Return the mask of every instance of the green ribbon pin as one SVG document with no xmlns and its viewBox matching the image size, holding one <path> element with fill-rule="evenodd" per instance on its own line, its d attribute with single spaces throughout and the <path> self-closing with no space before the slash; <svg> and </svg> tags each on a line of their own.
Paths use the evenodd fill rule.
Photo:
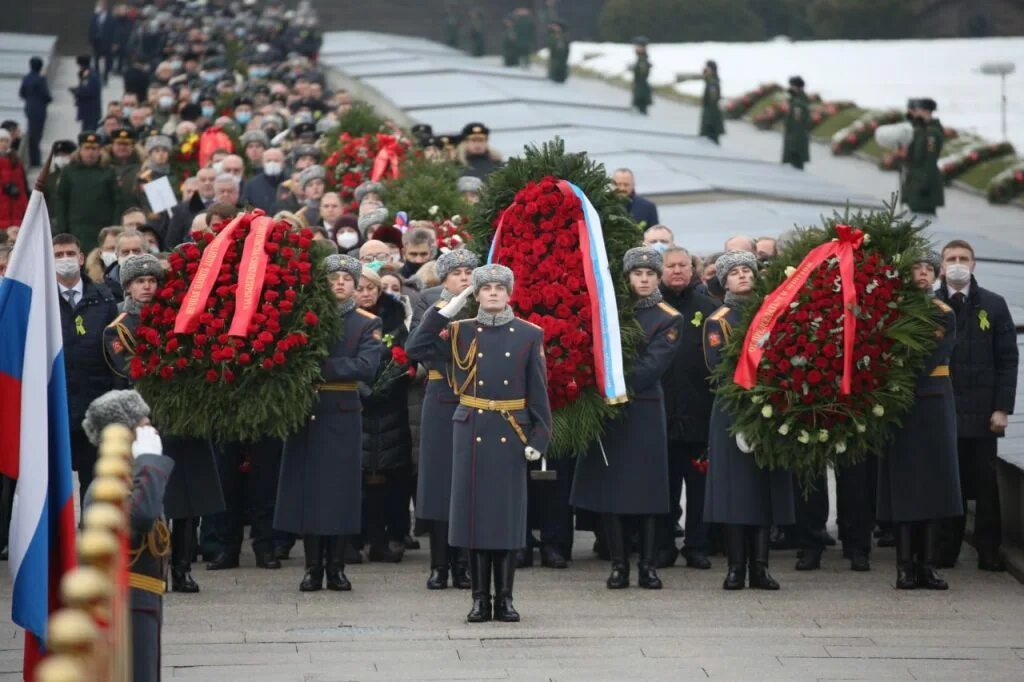
<svg viewBox="0 0 1024 682">
<path fill-rule="evenodd" d="M 987 311 L 983 309 L 978 311 L 979 326 L 982 331 L 990 330 L 990 324 Z"/>
<path fill-rule="evenodd" d="M 84 321 L 81 315 L 80 315 L 75 318 L 75 323 L 76 333 L 79 335 L 86 335 L 86 330 L 84 325 Z"/>
<path fill-rule="evenodd" d="M 701 327 L 704 317 L 702 311 L 697 311 L 691 321 L 691 325 L 695 327 Z"/>
</svg>

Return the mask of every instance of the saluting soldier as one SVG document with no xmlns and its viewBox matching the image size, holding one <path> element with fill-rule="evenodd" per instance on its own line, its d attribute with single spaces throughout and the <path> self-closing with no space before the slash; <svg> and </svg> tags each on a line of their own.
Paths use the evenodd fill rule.
<svg viewBox="0 0 1024 682">
<path fill-rule="evenodd" d="M 549 28 L 548 41 L 549 58 L 548 69 L 548 79 L 558 83 L 564 83 L 567 79 L 569 72 L 570 43 L 566 31 L 566 25 L 560 21 L 552 21 Z"/>
<path fill-rule="evenodd" d="M 131 494 L 129 500 L 130 541 L 129 550 L 130 562 L 128 580 L 130 591 L 132 662 L 132 681 L 137 682 L 157 682 L 160 678 L 162 611 L 162 601 L 166 586 L 164 579 L 167 544 L 167 529 L 163 517 L 163 500 L 166 486 L 175 464 L 171 458 L 163 455 L 161 437 L 149 423 L 149 407 L 138 393 L 132 390 L 113 390 L 92 401 L 86 412 L 82 427 L 93 446 L 99 444 L 103 429 L 112 424 L 120 424 L 132 430 L 135 436 L 131 451 L 133 457 Z M 87 491 L 86 504 L 92 499 Z"/>
<path fill-rule="evenodd" d="M 471 587 L 468 571 L 468 560 L 463 551 L 449 549 L 449 520 L 451 496 L 453 447 L 452 440 L 452 418 L 460 401 L 450 382 L 444 359 L 437 356 L 432 346 L 407 346 L 410 359 L 424 364 L 429 372 L 423 404 L 420 433 L 419 465 L 415 508 L 417 517 L 430 523 L 430 573 L 426 589 L 435 590 L 447 588 L 450 566 L 452 586 L 467 589 Z M 424 290 L 417 302 L 411 332 L 415 332 L 425 313 L 431 309 L 440 309 L 470 286 L 473 269 L 479 265 L 478 255 L 466 249 L 455 249 L 439 257 L 436 262 L 436 272 L 443 285 Z"/>
<path fill-rule="evenodd" d="M 901 194 L 901 200 L 914 213 L 935 214 L 938 207 L 944 206 L 944 183 L 942 174 L 937 164 L 942 152 L 944 141 L 944 131 L 940 121 L 933 116 L 938 104 L 932 98 L 912 99 L 908 102 L 908 117 L 913 125 L 913 137 L 907 151 Z"/>
<path fill-rule="evenodd" d="M 377 371 L 382 350 L 382 322 L 378 317 L 356 306 L 355 293 L 362 271 L 361 261 L 349 255 L 330 255 L 324 261 L 324 271 L 331 285 L 343 323 L 342 337 L 332 345 L 322 367 L 322 383 L 317 386 L 317 398 L 306 426 L 288 438 L 284 446 L 274 522 L 275 529 L 303 536 L 306 570 L 299 589 L 303 591 L 317 591 L 323 588 L 326 564 L 327 589 L 349 592 L 351 585 L 344 572 L 344 551 L 347 537 L 361 532 L 362 480 L 362 422 L 358 382 L 372 382 Z"/>
<path fill-rule="evenodd" d="M 124 292 L 124 301 L 118 306 L 121 314 L 104 330 L 103 341 L 104 351 L 109 365 L 115 376 L 114 382 L 115 388 L 129 388 L 131 384 L 130 363 L 134 356 L 136 343 L 135 332 L 140 323 L 140 313 L 143 307 L 151 302 L 155 296 L 158 287 L 164 280 L 164 270 L 158 259 L 149 253 L 129 257 L 120 267 L 120 283 Z"/>
<path fill-rule="evenodd" d="M 793 481 L 789 471 L 767 470 L 758 466 L 753 455 L 738 436 L 731 434 L 732 418 L 716 398 L 711 417 L 704 522 L 724 524 L 728 569 L 723 588 L 727 590 L 744 589 L 749 562 L 749 587 L 777 591 L 780 584 L 768 573 L 769 529 L 771 525 L 789 525 L 795 523 Z M 721 362 L 721 351 L 732 335 L 733 326 L 741 321 L 741 308 L 751 297 L 758 267 L 754 254 L 744 251 L 728 251 L 716 260 L 716 275 L 726 292 L 723 305 L 704 322 L 704 354 L 709 371 Z"/>
<path fill-rule="evenodd" d="M 805 91 L 805 83 L 801 76 L 794 76 L 789 79 L 789 107 L 785 121 L 782 163 L 788 164 L 802 171 L 804 164 L 810 161 L 809 147 L 810 103 Z"/>
<path fill-rule="evenodd" d="M 495 583 L 493 620 L 516 623 L 521 618 L 512 603 L 516 551 L 524 546 L 527 529 L 527 462 L 539 459 L 550 443 L 551 421 L 543 344 L 543 329 L 515 317 L 509 303 L 515 277 L 509 268 L 493 263 L 473 270 L 472 284 L 441 308 L 431 308 L 409 341 L 409 354 L 444 363 L 460 403 L 453 416 L 453 468 L 449 531 L 450 544 L 469 549 L 473 604 L 466 621 L 474 623 L 492 620 L 491 583 L 492 571 Z M 480 307 L 474 319 L 453 321 L 473 293 Z"/>
<path fill-rule="evenodd" d="M 616 420 L 608 425 L 601 442 L 582 457 L 576 466 L 571 501 L 574 506 L 601 513 L 612 566 L 606 585 L 610 590 L 629 587 L 629 569 L 624 517 L 635 518 L 640 527 L 641 549 L 638 570 L 638 586 L 649 589 L 661 589 L 662 583 L 657 573 L 655 556 L 659 516 L 669 512 L 667 433 L 661 378 L 671 365 L 679 346 L 683 317 L 663 300 L 659 285 L 663 269 L 662 254 L 651 246 L 644 246 L 628 250 L 624 256 L 623 269 L 628 278 L 636 317 L 644 331 L 645 341 L 627 378 L 631 401 Z"/>
<path fill-rule="evenodd" d="M 633 41 L 636 57 L 636 61 L 633 68 L 632 106 L 642 114 L 646 114 L 649 106 L 653 103 L 652 92 L 648 80 L 652 68 L 647 54 L 648 39 L 643 36 L 637 36 Z"/>
<path fill-rule="evenodd" d="M 913 405 L 908 415 L 904 417 L 879 465 L 877 515 L 880 521 L 894 523 L 897 555 L 897 589 L 912 589 L 919 587 L 936 590 L 949 589 L 936 570 L 941 519 L 963 516 L 957 445 L 956 412 L 949 362 L 956 340 L 956 317 L 951 307 L 934 296 L 933 286 L 941 266 L 937 254 L 930 253 L 913 264 L 913 282 L 932 299 L 942 323 L 935 330 L 937 344 L 918 374 Z"/>
</svg>

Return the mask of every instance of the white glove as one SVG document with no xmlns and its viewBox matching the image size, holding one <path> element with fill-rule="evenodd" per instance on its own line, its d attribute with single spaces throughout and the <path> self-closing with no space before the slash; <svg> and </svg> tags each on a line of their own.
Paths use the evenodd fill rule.
<svg viewBox="0 0 1024 682">
<path fill-rule="evenodd" d="M 465 305 L 469 297 L 473 295 L 473 287 L 469 286 L 459 294 L 454 297 L 443 307 L 439 309 L 439 313 L 448 319 L 453 319 L 462 309 Z"/>
<path fill-rule="evenodd" d="M 135 431 L 136 435 L 135 440 L 132 445 L 132 452 L 134 458 L 144 454 L 162 455 L 162 441 L 156 429 L 150 425 L 137 427 Z"/>
<path fill-rule="evenodd" d="M 753 452 L 753 448 L 748 442 L 742 433 L 735 435 L 736 444 L 740 451 L 746 454 Z"/>
<path fill-rule="evenodd" d="M 536 449 L 530 446 L 526 446 L 524 453 L 526 460 L 532 462 L 541 459 L 542 453 Z"/>
</svg>

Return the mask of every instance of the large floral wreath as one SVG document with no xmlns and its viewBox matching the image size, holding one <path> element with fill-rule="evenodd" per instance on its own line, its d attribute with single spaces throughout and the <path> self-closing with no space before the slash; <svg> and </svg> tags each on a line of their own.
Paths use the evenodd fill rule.
<svg viewBox="0 0 1024 682">
<path fill-rule="evenodd" d="M 469 228 L 474 240 L 472 246 L 486 255 L 500 223 L 501 237 L 492 259 L 511 268 L 516 278 L 511 304 L 517 315 L 544 329 L 549 395 L 553 412 L 554 430 L 549 456 L 574 455 L 584 452 L 601 433 L 604 421 L 615 414 L 615 407 L 607 403 L 596 386 L 590 321 L 594 313 L 587 290 L 576 223 L 583 218 L 581 201 L 576 195 L 560 190 L 558 180 L 567 180 L 581 189 L 600 214 L 608 260 L 615 283 L 624 358 L 631 359 L 641 335 L 622 276 L 621 263 L 624 251 L 640 242 L 640 232 L 627 216 L 621 199 L 611 189 L 604 167 L 588 159 L 585 154 L 567 154 L 560 139 L 537 148 L 527 147 L 523 156 L 510 159 L 507 165 L 491 174 Z"/>
<path fill-rule="evenodd" d="M 263 436 L 284 437 L 305 423 L 329 343 L 340 334 L 340 320 L 325 277 L 320 276 L 312 232 L 281 221 L 276 223 L 256 212 L 216 226 L 212 232 L 193 232 L 195 242 L 182 245 L 172 254 L 166 282 L 154 300 L 141 311 L 141 323 L 136 331 L 137 345 L 130 366 L 131 377 L 152 408 L 156 424 L 170 433 L 235 441 L 255 440 Z M 208 296 L 192 310 L 194 317 L 183 333 L 176 333 L 180 313 L 190 307 L 190 295 L 201 291 L 202 280 L 210 282 Z M 260 261 L 264 261 L 261 287 L 240 291 L 240 282 L 259 283 Z M 244 307 L 252 314 L 244 328 L 239 328 L 237 312 Z M 216 251 L 223 252 L 223 260 L 217 266 Z"/>
<path fill-rule="evenodd" d="M 411 150 L 411 142 L 403 136 L 381 133 L 368 133 L 356 137 L 343 131 L 332 145 L 336 147 L 329 154 L 324 163 L 327 177 L 327 186 L 330 191 L 338 192 L 343 206 L 347 211 L 356 212 L 358 207 L 354 194 L 357 187 L 364 182 L 387 177 L 398 177 L 401 163 L 407 158 Z"/>
<path fill-rule="evenodd" d="M 822 228 L 802 229 L 758 279 L 756 305 L 747 306 L 725 349 L 724 360 L 715 370 L 719 395 L 734 418 L 734 432 L 747 441 L 760 465 L 791 470 L 807 482 L 829 465 L 853 464 L 871 453 L 881 453 L 893 427 L 913 404 L 916 375 L 936 339 L 938 308 L 911 281 L 911 265 L 928 249 L 919 226 L 889 211 L 831 219 Z M 760 325 L 774 311 L 782 310 L 769 330 Z M 749 334 L 752 323 L 758 331 Z"/>
</svg>

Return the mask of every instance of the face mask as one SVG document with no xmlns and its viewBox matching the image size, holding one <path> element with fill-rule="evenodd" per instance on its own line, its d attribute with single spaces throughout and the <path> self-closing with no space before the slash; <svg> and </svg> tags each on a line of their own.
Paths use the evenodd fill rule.
<svg viewBox="0 0 1024 682">
<path fill-rule="evenodd" d="M 264 163 L 264 173 L 269 176 L 277 176 L 281 174 L 283 170 L 283 165 L 279 162 L 273 161 Z"/>
<path fill-rule="evenodd" d="M 150 254 L 155 255 L 160 253 L 160 248 L 156 245 L 154 244 L 149 246 L 148 250 Z"/>
<path fill-rule="evenodd" d="M 129 118 L 133 112 L 134 111 L 134 107 L 130 106 L 123 106 L 122 108 L 123 110 L 124 118 Z"/>
<path fill-rule="evenodd" d="M 103 263 L 105 268 L 109 268 L 117 259 L 116 252 L 107 252 L 105 251 L 100 253 L 100 257 Z"/>
<path fill-rule="evenodd" d="M 239 124 L 244 125 L 251 121 L 252 117 L 252 112 L 237 112 L 235 115 L 235 119 Z"/>
<path fill-rule="evenodd" d="M 945 274 L 947 280 L 952 283 L 961 285 L 969 282 L 971 277 L 971 272 L 969 266 L 962 264 L 955 264 L 951 265 L 946 265 Z"/>
<path fill-rule="evenodd" d="M 213 106 L 202 106 L 201 111 L 203 117 L 210 119 L 214 118 L 215 110 Z"/>
<path fill-rule="evenodd" d="M 158 105 L 161 110 L 170 110 L 174 102 L 174 98 L 171 96 L 161 96 L 158 100 Z"/>
<path fill-rule="evenodd" d="M 269 70 L 264 68 L 258 68 L 254 67 L 249 69 L 249 74 L 251 78 L 258 79 L 266 79 L 269 75 Z"/>
<path fill-rule="evenodd" d="M 64 167 L 68 164 L 70 160 L 69 156 L 62 155 L 60 156 L 55 156 L 53 159 L 53 163 L 55 167 L 59 169 Z"/>
<path fill-rule="evenodd" d="M 219 175 L 223 172 L 223 165 L 221 161 L 217 161 L 212 165 L 212 169 Z"/>
<path fill-rule="evenodd" d="M 69 278 L 80 271 L 80 268 L 78 258 L 74 257 L 63 257 L 55 260 L 55 267 L 57 275 L 63 278 Z"/>
<path fill-rule="evenodd" d="M 151 126 L 153 121 L 152 116 L 147 116 L 144 120 L 145 126 Z"/>
<path fill-rule="evenodd" d="M 179 71 L 182 67 L 182 62 L 179 60 L 175 60 L 170 62 L 170 66 L 175 72 Z"/>
<path fill-rule="evenodd" d="M 663 254 L 668 250 L 669 244 L 662 242 L 658 242 L 651 244 L 651 247 L 660 253 Z"/>
<path fill-rule="evenodd" d="M 353 248 L 358 243 L 359 239 L 358 234 L 347 231 L 337 235 L 337 241 L 340 247 L 347 249 Z"/>
</svg>

